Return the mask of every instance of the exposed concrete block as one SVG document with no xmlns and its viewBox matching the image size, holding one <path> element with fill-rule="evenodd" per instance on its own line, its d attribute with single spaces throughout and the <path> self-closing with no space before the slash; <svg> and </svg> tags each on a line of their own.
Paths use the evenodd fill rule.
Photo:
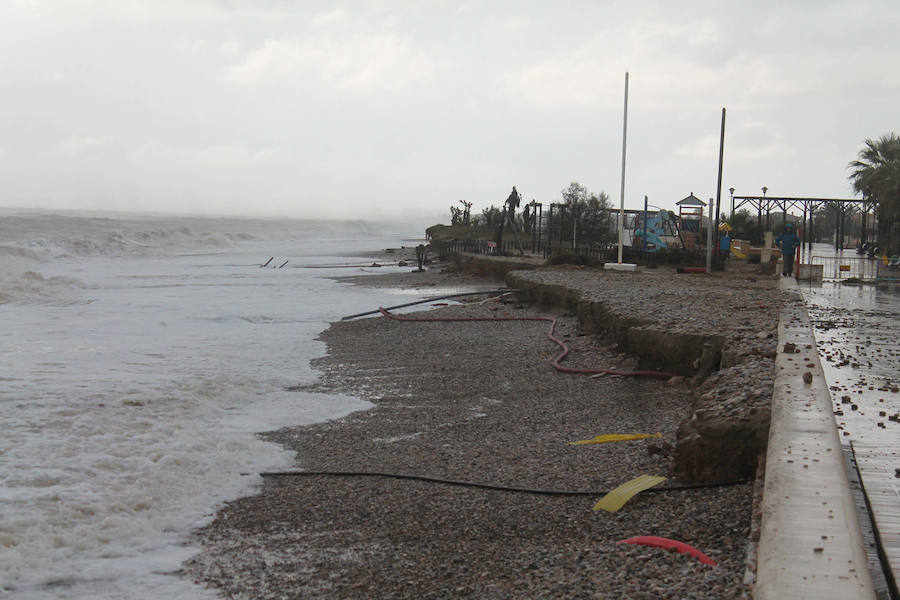
<svg viewBox="0 0 900 600">
<path fill-rule="evenodd" d="M 625 271 L 635 272 L 638 271 L 638 265 L 631 263 L 604 263 L 604 269 L 608 270 Z"/>
</svg>

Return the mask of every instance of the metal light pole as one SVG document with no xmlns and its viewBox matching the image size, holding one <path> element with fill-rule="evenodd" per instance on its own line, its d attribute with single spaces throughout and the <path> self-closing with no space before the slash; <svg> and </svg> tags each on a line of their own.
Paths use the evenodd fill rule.
<svg viewBox="0 0 900 600">
<path fill-rule="evenodd" d="M 542 208 L 542 203 L 538 203 L 538 207 L 539 213 L 537 219 L 537 225 L 538 223 L 537 232 L 537 248 L 540 248 L 543 243 L 542 234 L 542 225 L 543 221 Z"/>
<path fill-rule="evenodd" d="M 626 157 L 627 125 L 629 73 L 626 70 L 625 77 L 624 106 L 623 127 L 622 162 L 620 196 L 619 226 L 618 237 L 618 263 L 621 264 L 623 260 L 624 222 L 625 177 Z"/>
<path fill-rule="evenodd" d="M 718 169 L 715 215 L 715 237 L 716 243 L 714 251 L 717 259 L 719 255 L 718 228 L 720 213 L 721 190 L 722 184 L 724 145 L 726 110 L 723 106 L 721 115 L 720 138 Z"/>
<path fill-rule="evenodd" d="M 575 250 L 577 249 L 576 239 L 577 233 L 577 216 L 576 205 L 573 201 L 572 208 L 573 229 L 572 240 L 572 249 Z"/>
<path fill-rule="evenodd" d="M 706 273 L 711 273 L 712 261 L 712 254 L 713 234 L 712 230 L 713 226 L 713 198 L 710 198 L 708 219 L 707 236 L 707 246 L 706 269 Z"/>
<path fill-rule="evenodd" d="M 646 255 L 647 243 L 647 227 L 648 205 L 648 197 L 646 194 L 644 200 L 643 225 L 643 232 L 644 230 L 643 238 L 642 253 Z"/>
</svg>

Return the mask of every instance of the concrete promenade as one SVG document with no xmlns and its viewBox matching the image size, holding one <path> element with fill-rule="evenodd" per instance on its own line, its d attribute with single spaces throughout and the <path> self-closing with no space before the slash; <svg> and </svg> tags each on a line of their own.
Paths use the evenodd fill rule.
<svg viewBox="0 0 900 600">
<path fill-rule="evenodd" d="M 797 598 L 836 599 L 873 599 L 875 593 L 844 461 L 828 388 L 816 349 L 816 343 L 805 306 L 799 303 L 783 309 L 779 322 L 779 339 L 763 502 L 755 594 L 756 599 Z M 793 278 L 782 278 L 782 289 L 799 291 Z"/>
</svg>

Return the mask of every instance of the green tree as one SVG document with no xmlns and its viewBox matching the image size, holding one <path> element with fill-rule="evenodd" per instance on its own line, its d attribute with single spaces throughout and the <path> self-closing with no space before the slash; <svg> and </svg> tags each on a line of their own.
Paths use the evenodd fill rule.
<svg viewBox="0 0 900 600">
<path fill-rule="evenodd" d="M 483 208 L 480 223 L 489 227 L 496 227 L 500 225 L 503 217 L 503 213 L 501 209 L 493 205 L 492 205 L 484 209 Z"/>
<path fill-rule="evenodd" d="M 463 220 L 463 210 L 456 207 L 452 206 L 450 207 L 451 217 L 451 226 L 456 226 L 462 224 Z"/>
<path fill-rule="evenodd" d="M 865 139 L 865 146 L 858 154 L 858 159 L 850 162 L 848 166 L 851 170 L 849 177 L 855 191 L 875 203 L 875 208 L 878 219 L 878 244 L 889 252 L 894 252 L 899 240 L 894 231 L 900 215 L 900 138 L 893 132 L 875 139 Z"/>
<path fill-rule="evenodd" d="M 570 235 L 575 231 L 578 242 L 583 243 L 607 243 L 613 238 L 613 233 L 610 229 L 610 204 L 608 195 L 602 191 L 598 194 L 593 194 L 584 186 L 574 181 L 561 191 L 562 202 L 566 204 L 566 223 L 563 223 L 563 231 Z"/>
<path fill-rule="evenodd" d="M 759 229 L 756 215 L 750 213 L 749 209 L 743 208 L 736 211 L 728 217 L 724 219 L 732 228 L 731 237 L 736 239 L 751 240 L 757 240 L 759 233 Z"/>
</svg>

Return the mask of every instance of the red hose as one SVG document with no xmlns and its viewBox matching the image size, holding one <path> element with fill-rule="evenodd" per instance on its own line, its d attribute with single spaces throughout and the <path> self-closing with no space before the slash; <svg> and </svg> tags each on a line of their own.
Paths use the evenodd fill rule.
<svg viewBox="0 0 900 600">
<path fill-rule="evenodd" d="M 560 372 L 582 374 L 603 374 L 634 377 L 652 377 L 666 379 L 678 376 L 674 373 L 651 371 L 632 371 L 628 372 L 602 369 L 589 369 L 566 367 L 561 364 L 562 360 L 569 354 L 570 350 L 564 342 L 553 336 L 558 319 L 554 317 L 432 317 L 413 318 L 401 317 L 394 315 L 383 308 L 378 308 L 382 315 L 390 319 L 403 322 L 452 322 L 507 321 L 541 321 L 551 323 L 546 336 L 561 347 L 563 351 L 555 359 L 552 364 L 554 368 Z"/>
</svg>

